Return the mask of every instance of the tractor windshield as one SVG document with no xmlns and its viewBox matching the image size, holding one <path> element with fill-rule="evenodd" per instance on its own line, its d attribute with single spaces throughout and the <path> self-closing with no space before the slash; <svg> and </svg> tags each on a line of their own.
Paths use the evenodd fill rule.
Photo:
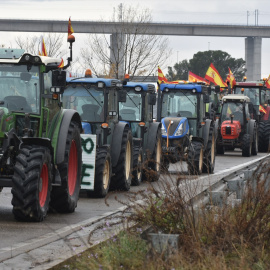
<svg viewBox="0 0 270 270">
<path fill-rule="evenodd" d="M 0 106 L 8 108 L 11 111 L 19 111 L 29 113 L 40 113 L 40 88 L 39 71 L 39 67 L 33 65 L 28 72 L 26 65 L 0 64 Z"/>
<path fill-rule="evenodd" d="M 81 116 L 82 121 L 93 122 L 104 122 L 103 104 L 104 106 L 104 96 L 103 89 L 98 89 L 94 87 L 87 88 L 81 85 L 74 85 L 69 86 L 65 91 L 63 95 L 63 107 L 67 109 L 73 109 L 78 111 Z"/>
<path fill-rule="evenodd" d="M 141 94 L 129 92 L 127 93 L 126 102 L 120 102 L 119 105 L 119 111 L 120 119 L 126 121 L 141 121 L 142 119 L 142 99 Z"/>
<path fill-rule="evenodd" d="M 163 93 L 162 106 L 162 110 L 161 117 L 182 117 L 193 118 L 197 118 L 197 95 L 191 94 L 193 93 L 176 91 L 174 92 L 167 92 Z"/>
<path fill-rule="evenodd" d="M 236 87 L 235 90 L 235 94 L 242 94 L 241 89 L 244 89 L 244 93 L 242 93 L 250 98 L 250 100 L 254 106 L 259 105 L 260 105 L 260 89 L 255 87 L 250 88 L 244 87 L 246 88 L 240 87 Z"/>
<path fill-rule="evenodd" d="M 221 118 L 221 123 L 226 120 L 231 120 L 231 116 L 233 116 L 233 119 L 239 121 L 242 125 L 243 123 L 243 104 L 238 102 L 226 102 L 228 103 L 224 103 L 222 107 Z"/>
</svg>

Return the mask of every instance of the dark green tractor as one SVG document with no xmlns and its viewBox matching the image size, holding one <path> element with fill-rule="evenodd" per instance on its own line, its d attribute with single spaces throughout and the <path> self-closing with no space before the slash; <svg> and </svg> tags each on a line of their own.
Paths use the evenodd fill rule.
<svg viewBox="0 0 270 270">
<path fill-rule="evenodd" d="M 13 212 L 16 219 L 22 221 L 43 221 L 50 207 L 53 211 L 62 212 L 74 212 L 79 197 L 81 174 L 81 143 L 80 139 L 81 123 L 79 114 L 74 110 L 64 110 L 61 105 L 61 94 L 65 88 L 66 72 L 59 68 L 61 59 L 32 55 L 21 50 L 11 49 L 0 49 L 0 187 L 11 187 Z M 72 49 L 72 44 L 74 37 L 70 36 L 70 48 Z M 67 67 L 72 59 L 72 50 L 68 62 Z"/>
</svg>

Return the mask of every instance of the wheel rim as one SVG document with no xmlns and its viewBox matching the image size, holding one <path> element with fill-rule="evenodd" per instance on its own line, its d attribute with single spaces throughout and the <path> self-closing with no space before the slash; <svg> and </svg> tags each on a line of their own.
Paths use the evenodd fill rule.
<svg viewBox="0 0 270 270">
<path fill-rule="evenodd" d="M 40 176 L 39 194 L 39 203 L 42 208 L 44 206 L 47 199 L 48 189 L 49 178 L 48 173 L 48 169 L 47 164 L 43 164 Z"/>
<path fill-rule="evenodd" d="M 200 151 L 199 164 L 199 173 L 202 169 L 203 163 L 203 150 L 202 147 Z"/>
<path fill-rule="evenodd" d="M 156 164 L 156 171 L 159 171 L 160 169 L 161 154 L 161 142 L 162 141 L 158 140 L 157 150 L 156 157 L 156 162 L 155 160 Z"/>
<path fill-rule="evenodd" d="M 215 138 L 216 137 L 212 136 L 212 140 L 211 151 L 211 166 L 214 162 L 215 154 Z"/>
<path fill-rule="evenodd" d="M 126 174 L 126 179 L 128 179 L 130 174 L 131 158 L 131 148 L 129 140 L 127 143 L 126 152 L 125 168 Z"/>
<path fill-rule="evenodd" d="M 75 190 L 77 179 L 78 165 L 77 152 L 77 148 L 76 144 L 74 140 L 72 140 L 71 145 L 69 157 L 68 176 L 68 182 L 69 194 L 72 196 Z"/>
<path fill-rule="evenodd" d="M 110 164 L 108 158 L 105 163 L 104 169 L 103 172 L 103 185 L 104 189 L 107 189 L 109 184 L 110 172 Z"/>
<path fill-rule="evenodd" d="M 140 152 L 138 156 L 137 172 L 137 178 L 140 179 L 141 178 L 141 174 L 142 168 L 141 169 L 142 165 L 142 156 Z"/>
</svg>

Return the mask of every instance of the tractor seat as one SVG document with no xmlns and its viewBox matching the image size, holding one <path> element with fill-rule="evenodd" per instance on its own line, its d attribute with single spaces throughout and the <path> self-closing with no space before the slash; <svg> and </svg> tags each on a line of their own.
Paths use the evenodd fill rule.
<svg viewBox="0 0 270 270">
<path fill-rule="evenodd" d="M 192 112 L 188 111 L 181 111 L 179 112 L 181 117 L 192 117 Z"/>
<path fill-rule="evenodd" d="M 91 121 L 96 122 L 100 121 L 100 115 L 97 113 L 100 107 L 100 106 L 92 104 L 84 104 L 82 107 L 83 114 L 82 112 L 81 117 L 81 119 L 84 121 L 93 122 Z"/>
<path fill-rule="evenodd" d="M 32 110 L 30 106 L 27 102 L 26 98 L 22 96 L 6 96 L 4 99 L 5 104 L 9 110 L 23 111 L 28 112 L 32 112 Z"/>
<path fill-rule="evenodd" d="M 136 121 L 136 115 L 134 110 L 130 109 L 123 109 L 120 111 L 120 115 L 123 120 L 130 121 Z"/>
</svg>

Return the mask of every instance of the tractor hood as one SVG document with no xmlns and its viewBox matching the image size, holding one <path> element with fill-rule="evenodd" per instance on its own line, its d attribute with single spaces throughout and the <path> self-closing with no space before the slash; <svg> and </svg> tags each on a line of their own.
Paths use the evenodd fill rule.
<svg viewBox="0 0 270 270">
<path fill-rule="evenodd" d="M 162 124 L 162 137 L 167 138 L 167 136 L 170 138 L 179 138 L 183 137 L 189 132 L 189 128 L 188 119 L 185 117 L 166 117 L 161 120 Z"/>
</svg>

